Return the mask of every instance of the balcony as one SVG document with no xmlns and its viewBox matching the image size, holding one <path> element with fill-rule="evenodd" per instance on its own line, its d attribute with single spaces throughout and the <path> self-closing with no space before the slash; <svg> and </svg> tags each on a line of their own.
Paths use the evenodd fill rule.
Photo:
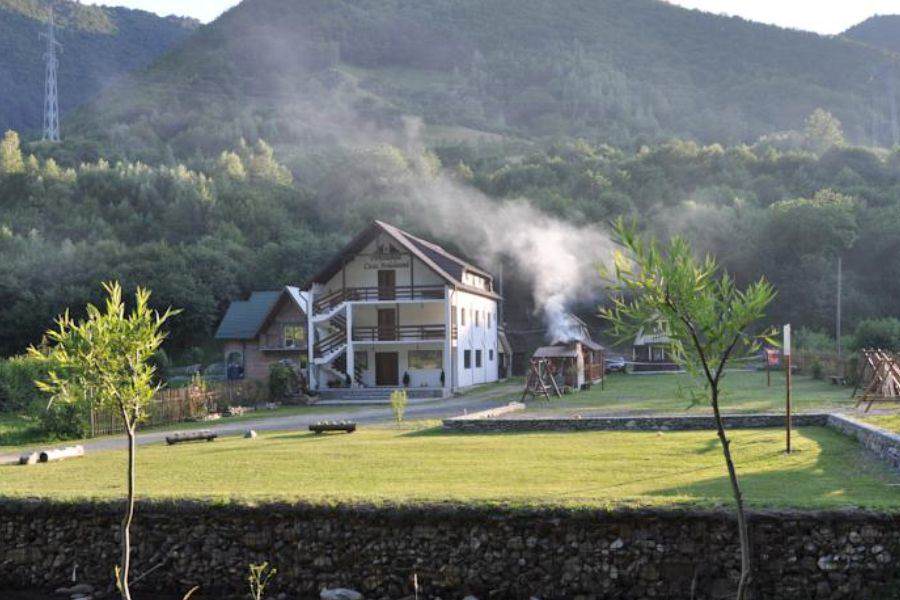
<svg viewBox="0 0 900 600">
<path fill-rule="evenodd" d="M 395 342 L 439 340 L 445 339 L 446 329 L 442 323 L 432 325 L 377 326 L 367 327 L 353 327 L 353 342 Z"/>
<path fill-rule="evenodd" d="M 424 285 L 420 286 L 363 287 L 352 287 L 331 292 L 316 299 L 313 305 L 314 311 L 317 314 L 328 311 L 344 302 L 367 302 L 409 300 L 440 300 L 444 298 L 444 285 Z"/>
</svg>

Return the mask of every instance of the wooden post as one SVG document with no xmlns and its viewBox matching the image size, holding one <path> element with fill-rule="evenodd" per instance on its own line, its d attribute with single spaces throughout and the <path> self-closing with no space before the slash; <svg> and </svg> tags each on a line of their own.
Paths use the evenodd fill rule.
<svg viewBox="0 0 900 600">
<path fill-rule="evenodd" d="M 784 326 L 784 352 L 783 352 L 786 371 L 786 453 L 791 454 L 791 419 L 791 403 L 792 399 L 791 394 L 792 377 L 791 368 L 791 326 L 788 324 Z"/>
<path fill-rule="evenodd" d="M 764 349 L 764 356 L 765 366 L 767 381 L 767 387 L 771 387 L 771 373 L 769 351 Z"/>
</svg>

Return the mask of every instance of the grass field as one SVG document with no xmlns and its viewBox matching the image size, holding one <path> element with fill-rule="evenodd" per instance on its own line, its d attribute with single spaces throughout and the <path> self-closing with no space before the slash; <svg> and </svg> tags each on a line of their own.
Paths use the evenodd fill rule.
<svg viewBox="0 0 900 600">
<path fill-rule="evenodd" d="M 869 415 L 861 417 L 864 421 L 876 426 L 892 432 L 900 434 L 900 413 L 891 414 Z"/>
<path fill-rule="evenodd" d="M 589 391 L 566 395 L 561 399 L 543 400 L 530 403 L 531 412 L 554 411 L 585 414 L 651 414 L 674 413 L 699 414 L 711 411 L 703 386 L 685 374 L 672 374 L 636 375 L 613 374 L 608 376 L 603 391 L 596 385 Z M 767 387 L 765 372 L 734 371 L 726 373 L 723 383 L 722 409 L 727 413 L 782 412 L 785 405 L 785 385 L 783 373 L 771 373 L 771 387 Z M 793 407 L 795 411 L 828 411 L 853 409 L 853 403 L 849 398 L 852 389 L 799 375 L 793 378 Z"/>
<path fill-rule="evenodd" d="M 273 499 L 314 501 L 431 502 L 511 503 L 517 505 L 617 506 L 729 504 L 730 499 L 719 443 L 712 432 L 620 432 L 477 434 L 448 433 L 434 427 L 408 425 L 368 427 L 354 434 L 316 435 L 297 432 L 264 433 L 256 440 L 231 438 L 191 445 L 142 447 L 138 453 L 138 486 L 142 497 L 168 498 L 183 497 L 249 501 Z M 733 431 L 736 460 L 749 505 L 757 507 L 792 507 L 815 508 L 853 506 L 900 508 L 900 478 L 870 459 L 864 458 L 855 442 L 827 429 L 811 428 L 796 431 L 794 455 L 783 455 L 783 432 L 776 430 Z M 29 467 L 0 466 L 0 496 L 47 496 L 64 499 L 120 497 L 123 492 L 124 451 L 107 451 L 67 462 Z"/>
</svg>

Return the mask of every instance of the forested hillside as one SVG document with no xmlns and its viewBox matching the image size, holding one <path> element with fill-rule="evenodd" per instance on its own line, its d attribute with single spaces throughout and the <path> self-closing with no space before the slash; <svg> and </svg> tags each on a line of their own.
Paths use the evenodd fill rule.
<svg viewBox="0 0 900 600">
<path fill-rule="evenodd" d="M 843 35 L 848 38 L 871 46 L 885 49 L 893 52 L 900 53 L 900 15 L 879 15 L 870 18 L 848 29 Z"/>
<path fill-rule="evenodd" d="M 188 19 L 162 18 L 147 12 L 118 8 L 87 6 L 68 0 L 0 0 L 0 130 L 15 129 L 26 131 L 39 130 L 42 124 L 45 41 L 38 35 L 46 30 L 49 6 L 54 6 L 58 28 L 57 35 L 62 48 L 59 76 L 60 108 L 65 112 L 91 99 L 108 83 L 133 69 L 144 67 L 196 29 L 197 23 Z"/>
<path fill-rule="evenodd" d="M 854 142 L 889 142 L 885 107 L 872 104 L 870 68 L 890 62 L 883 51 L 839 37 L 827 37 L 688 10 L 656 0 L 492 0 L 362 0 L 245 0 L 127 86 L 107 95 L 77 122 L 78 130 L 87 137 L 104 136 L 105 150 L 156 158 L 218 152 L 240 137 L 266 136 L 275 146 L 304 139 L 305 106 L 325 93 L 338 93 L 354 110 L 387 123 L 403 114 L 418 115 L 430 124 L 528 138 L 577 136 L 625 146 L 679 137 L 709 142 L 755 141 L 761 134 L 800 128 L 809 112 L 821 106 L 841 119 L 847 137 Z"/>
<path fill-rule="evenodd" d="M 601 226 L 618 215 L 634 218 L 645 231 L 662 237 L 685 232 L 700 250 L 713 251 L 741 281 L 766 275 L 779 290 L 771 322 L 831 330 L 837 257 L 845 259 L 845 322 L 849 328 L 867 317 L 899 316 L 894 254 L 900 245 L 900 156 L 894 151 L 857 144 L 890 139 L 882 104 L 871 103 L 870 66 L 890 64 L 889 52 L 840 37 L 829 38 L 680 9 L 654 0 L 492 0 L 331 0 L 246 0 L 149 67 L 110 89 L 64 122 L 68 138 L 62 145 L 22 144 L 10 134 L 0 148 L 0 352 L 13 354 L 37 339 L 58 311 L 94 299 L 104 278 L 152 288 L 156 303 L 185 309 L 175 322 L 170 347 L 183 348 L 207 342 L 228 301 L 256 290 L 300 283 L 371 218 L 381 218 L 453 246 L 467 226 L 494 218 L 494 208 L 518 203 L 574 225 Z M 534 327 L 530 290 L 512 264 L 507 274 L 508 317 Z M 469 192 L 481 199 L 476 212 L 459 203 Z M 497 224 L 494 231 L 522 226 L 522 221 Z M 470 246 L 454 248 L 470 256 L 478 250 Z"/>
</svg>

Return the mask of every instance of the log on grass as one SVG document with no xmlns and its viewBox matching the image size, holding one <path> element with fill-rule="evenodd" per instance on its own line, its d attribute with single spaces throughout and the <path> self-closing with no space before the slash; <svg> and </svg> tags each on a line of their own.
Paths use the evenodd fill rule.
<svg viewBox="0 0 900 600">
<path fill-rule="evenodd" d="M 20 456 L 19 463 L 21 465 L 33 465 L 39 463 L 40 453 L 36 452 L 32 452 L 30 453 L 23 454 Z"/>
<path fill-rule="evenodd" d="M 62 460 L 70 458 L 81 457 L 85 455 L 84 447 L 79 445 L 61 448 L 44 450 L 39 453 L 39 462 L 44 463 Z"/>
<path fill-rule="evenodd" d="M 168 445 L 171 445 L 184 442 L 203 441 L 212 441 L 218 437 L 219 435 L 208 430 L 199 430 L 197 431 L 193 431 L 173 434 L 165 438 Z"/>
<path fill-rule="evenodd" d="M 356 429 L 356 422 L 341 421 L 343 422 L 321 422 L 309 425 L 309 429 L 317 434 L 320 434 L 324 432 L 341 431 L 348 433 L 353 433 Z"/>
</svg>

